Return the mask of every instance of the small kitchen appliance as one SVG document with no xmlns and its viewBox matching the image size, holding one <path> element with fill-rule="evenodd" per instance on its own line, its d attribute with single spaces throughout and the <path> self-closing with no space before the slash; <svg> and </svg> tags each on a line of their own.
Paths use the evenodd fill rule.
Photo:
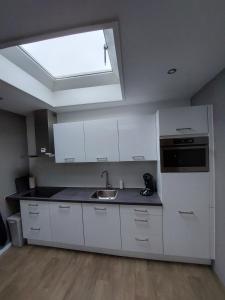
<svg viewBox="0 0 225 300">
<path fill-rule="evenodd" d="M 145 173 L 143 176 L 143 177 L 145 184 L 145 189 L 141 190 L 140 194 L 143 196 L 152 196 L 155 191 L 154 184 L 154 180 L 153 176 L 149 173 Z"/>
</svg>

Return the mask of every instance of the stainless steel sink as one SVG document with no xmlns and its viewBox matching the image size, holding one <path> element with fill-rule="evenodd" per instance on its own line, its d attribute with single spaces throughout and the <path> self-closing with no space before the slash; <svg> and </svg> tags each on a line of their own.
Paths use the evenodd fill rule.
<svg viewBox="0 0 225 300">
<path fill-rule="evenodd" d="M 115 200 L 117 196 L 118 192 L 117 190 L 99 190 L 95 191 L 91 196 L 91 199 L 108 200 Z"/>
</svg>

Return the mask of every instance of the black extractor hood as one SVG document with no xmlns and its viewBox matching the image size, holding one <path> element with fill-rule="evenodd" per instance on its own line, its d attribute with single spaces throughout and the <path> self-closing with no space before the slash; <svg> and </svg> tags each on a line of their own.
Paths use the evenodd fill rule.
<svg viewBox="0 0 225 300">
<path fill-rule="evenodd" d="M 36 141 L 36 152 L 37 156 L 45 156 L 43 157 L 50 156 L 48 157 L 54 156 L 54 147 L 53 128 L 53 124 L 57 122 L 56 119 L 56 114 L 46 109 L 42 109 L 34 112 L 35 137 Z"/>
</svg>

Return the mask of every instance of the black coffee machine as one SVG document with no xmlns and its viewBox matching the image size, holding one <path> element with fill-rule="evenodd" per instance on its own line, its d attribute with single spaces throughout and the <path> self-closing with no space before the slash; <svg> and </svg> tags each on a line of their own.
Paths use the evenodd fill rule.
<svg viewBox="0 0 225 300">
<path fill-rule="evenodd" d="M 149 173 L 145 173 L 143 176 L 143 177 L 145 184 L 145 189 L 141 190 L 140 194 L 143 196 L 152 196 L 155 191 L 155 187 L 154 180 L 153 176 Z"/>
</svg>

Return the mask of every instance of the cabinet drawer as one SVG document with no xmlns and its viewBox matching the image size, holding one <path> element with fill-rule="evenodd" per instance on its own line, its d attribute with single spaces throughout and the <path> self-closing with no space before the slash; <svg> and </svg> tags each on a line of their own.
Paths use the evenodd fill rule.
<svg viewBox="0 0 225 300">
<path fill-rule="evenodd" d="M 162 217 L 161 213 L 163 211 L 159 208 L 153 209 L 154 214 L 150 214 L 151 208 L 141 208 L 145 213 L 140 213 L 138 207 L 132 208 L 128 206 L 120 206 L 121 220 L 121 225 L 122 245 L 122 249 L 124 250 L 150 253 L 161 254 L 163 253 L 162 236 Z"/>
<path fill-rule="evenodd" d="M 79 245 L 84 245 L 83 227 L 82 216 L 82 209 L 81 204 L 77 203 L 64 203 L 66 202 L 60 203 L 50 203 L 51 229 L 52 227 L 52 241 L 66 244 Z"/>
<path fill-rule="evenodd" d="M 22 220 L 23 234 L 24 238 L 31 239 L 47 241 L 51 241 L 51 233 L 49 215 L 49 207 L 48 203 L 41 202 L 37 201 L 30 201 L 22 200 L 20 201 L 21 213 Z"/>
<path fill-rule="evenodd" d="M 102 248 L 113 249 L 121 249 L 120 223 L 119 209 L 119 205 L 103 204 L 83 204 L 83 212 L 84 228 L 85 244 L 86 246 Z"/>
<path fill-rule="evenodd" d="M 162 207 L 147 206 L 137 205 L 120 205 L 120 209 L 124 211 L 122 212 L 128 216 L 126 217 L 135 218 L 133 217 L 143 216 L 154 215 L 158 216 L 162 215 Z"/>
</svg>

